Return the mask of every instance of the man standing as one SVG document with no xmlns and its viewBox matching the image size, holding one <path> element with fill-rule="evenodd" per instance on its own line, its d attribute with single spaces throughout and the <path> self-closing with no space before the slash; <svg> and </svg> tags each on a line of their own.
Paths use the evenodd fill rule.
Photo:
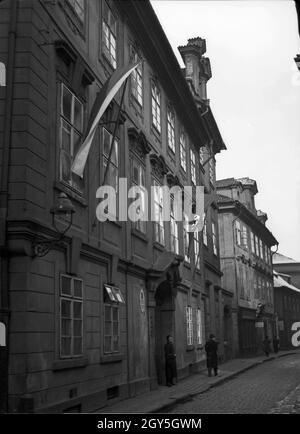
<svg viewBox="0 0 300 434">
<path fill-rule="evenodd" d="M 267 357 L 269 357 L 270 349 L 270 345 L 271 341 L 269 339 L 267 335 L 266 336 L 263 342 L 263 350 L 265 353 Z"/>
<path fill-rule="evenodd" d="M 212 369 L 214 369 L 214 373 L 216 377 L 218 374 L 218 356 L 217 354 L 218 344 L 215 339 L 215 337 L 212 333 L 209 338 L 211 338 L 206 342 L 205 349 L 207 356 L 207 360 L 208 376 L 211 377 Z"/>
<path fill-rule="evenodd" d="M 173 381 L 177 376 L 175 347 L 174 349 L 173 339 L 171 335 L 167 335 L 167 342 L 164 348 L 165 352 L 166 372 L 166 385 L 169 387 L 176 384 Z"/>
</svg>

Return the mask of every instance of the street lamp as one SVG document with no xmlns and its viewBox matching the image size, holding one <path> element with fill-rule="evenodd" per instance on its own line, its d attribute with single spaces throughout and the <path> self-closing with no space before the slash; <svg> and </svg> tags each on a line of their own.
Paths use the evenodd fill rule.
<svg viewBox="0 0 300 434">
<path fill-rule="evenodd" d="M 75 212 L 75 209 L 71 201 L 65 193 L 60 193 L 54 205 L 50 210 L 52 217 L 52 224 L 59 236 L 49 240 L 47 240 L 33 243 L 33 257 L 42 257 L 46 255 L 55 245 L 59 243 L 70 228 L 73 222 L 73 216 Z M 62 230 L 58 228 L 58 227 L 54 218 L 58 216 L 64 216 L 69 222 L 66 228 Z"/>
</svg>

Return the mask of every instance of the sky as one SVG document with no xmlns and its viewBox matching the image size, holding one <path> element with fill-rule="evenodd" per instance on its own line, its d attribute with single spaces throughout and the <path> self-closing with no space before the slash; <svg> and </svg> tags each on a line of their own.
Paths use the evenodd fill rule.
<svg viewBox="0 0 300 434">
<path fill-rule="evenodd" d="M 294 61 L 294 56 L 300 52 L 300 45 L 294 1 L 290 0 L 222 0 L 218 1 L 206 0 L 152 0 L 151 3 L 167 36 L 181 67 L 184 65 L 176 47 L 186 44 L 189 38 L 199 37 L 206 39 L 207 51 L 205 55 L 211 59 L 212 77 L 208 83 L 208 97 L 227 150 L 217 155 L 217 179 L 232 177 L 249 177 L 256 180 L 259 192 L 256 196 L 256 207 L 268 214 L 267 226 L 279 242 L 279 252 L 300 261 L 300 74 Z"/>
</svg>

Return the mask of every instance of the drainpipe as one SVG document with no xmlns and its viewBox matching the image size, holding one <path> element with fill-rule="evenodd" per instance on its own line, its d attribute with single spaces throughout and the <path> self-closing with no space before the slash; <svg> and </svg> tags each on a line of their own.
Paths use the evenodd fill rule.
<svg viewBox="0 0 300 434">
<path fill-rule="evenodd" d="M 16 32 L 17 24 L 18 0 L 11 0 L 10 17 L 10 21 L 8 37 L 7 82 L 5 97 L 5 113 L 3 143 L 2 170 L 0 193 L 0 264 L 1 270 L 0 293 L 0 319 L 4 318 L 4 322 L 6 326 L 6 335 L 8 338 L 9 320 L 9 264 L 7 240 L 7 222 L 8 200 L 9 169 L 10 163 L 11 134 L 12 118 L 13 96 L 14 67 L 15 63 Z M 8 407 L 8 356 L 9 352 L 8 343 L 8 339 L 6 339 L 6 347 L 0 349 L 3 355 L 3 360 L 1 360 L 1 376 L 4 380 L 2 386 L 4 386 L 0 395 L 0 411 L 7 411 Z"/>
<path fill-rule="evenodd" d="M 239 218 L 241 214 L 241 205 L 239 201 L 235 201 L 236 204 L 238 208 L 238 213 L 236 217 L 232 220 L 232 224 L 233 242 L 234 264 L 235 278 L 236 286 L 235 290 L 236 290 L 237 313 L 239 314 L 238 308 L 239 304 L 238 302 L 239 298 L 238 289 L 238 275 L 237 270 L 236 251 L 236 246 L 235 227 L 234 229 L 235 223 Z M 238 337 L 238 352 L 240 355 L 240 334 Z M 237 321 L 239 321 L 239 318 L 237 318 Z"/>
</svg>

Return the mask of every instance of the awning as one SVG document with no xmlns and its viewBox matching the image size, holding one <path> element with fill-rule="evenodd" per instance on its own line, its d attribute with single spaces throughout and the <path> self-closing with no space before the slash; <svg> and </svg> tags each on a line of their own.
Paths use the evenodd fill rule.
<svg viewBox="0 0 300 434">
<path fill-rule="evenodd" d="M 107 298 L 108 296 L 109 301 L 116 303 L 123 304 L 125 304 L 125 301 L 121 291 L 118 287 L 112 285 L 104 284 L 104 288 L 106 292 Z"/>
</svg>

